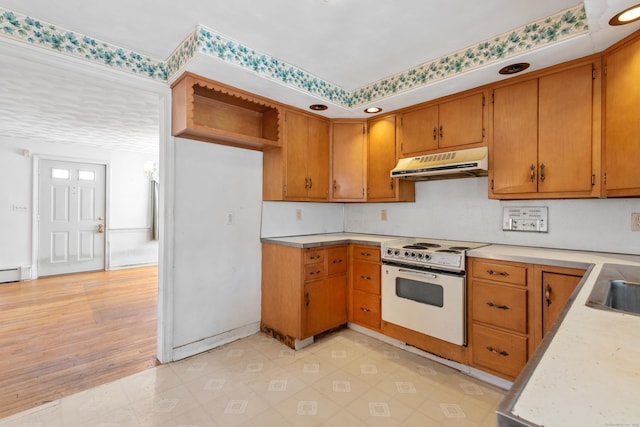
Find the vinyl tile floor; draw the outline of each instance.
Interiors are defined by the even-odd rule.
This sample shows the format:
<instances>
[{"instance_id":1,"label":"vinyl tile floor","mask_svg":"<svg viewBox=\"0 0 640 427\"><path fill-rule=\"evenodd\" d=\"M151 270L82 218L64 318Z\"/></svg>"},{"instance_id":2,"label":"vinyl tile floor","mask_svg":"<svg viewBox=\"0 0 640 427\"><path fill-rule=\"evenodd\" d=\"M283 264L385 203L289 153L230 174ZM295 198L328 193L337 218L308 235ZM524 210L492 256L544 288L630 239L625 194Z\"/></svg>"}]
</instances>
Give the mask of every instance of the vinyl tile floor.
<instances>
[{"instance_id":1,"label":"vinyl tile floor","mask_svg":"<svg viewBox=\"0 0 640 427\"><path fill-rule=\"evenodd\" d=\"M396 347L350 329L344 329L323 337L304 349L295 351L266 335L259 333L178 362L162 365L1 420L0 427L26 427L49 426L81 427L152 426L164 427L289 426L421 426L495 426L495 410L506 392L439 363Z\"/></svg>"}]
</instances>

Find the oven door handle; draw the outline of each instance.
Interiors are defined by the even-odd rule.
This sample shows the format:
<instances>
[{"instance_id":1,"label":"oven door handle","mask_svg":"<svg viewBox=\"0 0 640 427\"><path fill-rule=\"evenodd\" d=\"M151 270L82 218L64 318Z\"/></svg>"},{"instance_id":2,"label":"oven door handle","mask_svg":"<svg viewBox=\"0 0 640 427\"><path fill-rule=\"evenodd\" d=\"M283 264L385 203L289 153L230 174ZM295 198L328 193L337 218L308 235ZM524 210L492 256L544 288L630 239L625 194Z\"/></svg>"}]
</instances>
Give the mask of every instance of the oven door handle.
<instances>
[{"instance_id":1,"label":"oven door handle","mask_svg":"<svg viewBox=\"0 0 640 427\"><path fill-rule=\"evenodd\" d=\"M436 274L428 272L418 271L416 270L399 268L398 272L401 272L413 274L420 275L431 278L435 278L434 279L438 277Z\"/></svg>"}]
</instances>

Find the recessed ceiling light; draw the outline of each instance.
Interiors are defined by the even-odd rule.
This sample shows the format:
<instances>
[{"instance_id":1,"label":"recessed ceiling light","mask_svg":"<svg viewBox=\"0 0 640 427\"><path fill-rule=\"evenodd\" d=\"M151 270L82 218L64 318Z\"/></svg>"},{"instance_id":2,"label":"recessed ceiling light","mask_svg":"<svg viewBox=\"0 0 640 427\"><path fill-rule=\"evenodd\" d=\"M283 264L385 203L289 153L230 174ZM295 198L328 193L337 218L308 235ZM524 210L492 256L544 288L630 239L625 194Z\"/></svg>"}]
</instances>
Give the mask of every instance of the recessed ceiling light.
<instances>
[{"instance_id":1,"label":"recessed ceiling light","mask_svg":"<svg viewBox=\"0 0 640 427\"><path fill-rule=\"evenodd\" d=\"M382 111L382 108L378 107L369 107L364 110L365 113L372 114L378 113Z\"/></svg>"},{"instance_id":2,"label":"recessed ceiling light","mask_svg":"<svg viewBox=\"0 0 640 427\"><path fill-rule=\"evenodd\" d=\"M628 24L636 21L640 19L640 3L627 9L617 14L609 20L609 25L616 26Z\"/></svg>"},{"instance_id":3,"label":"recessed ceiling light","mask_svg":"<svg viewBox=\"0 0 640 427\"><path fill-rule=\"evenodd\" d=\"M530 64L528 63L518 63L514 64L508 65L499 70L499 73L504 75L508 75L518 73L523 71L528 68L529 68Z\"/></svg>"},{"instance_id":4,"label":"recessed ceiling light","mask_svg":"<svg viewBox=\"0 0 640 427\"><path fill-rule=\"evenodd\" d=\"M320 111L327 110L328 107L326 105L320 104L313 104L308 107L312 110L316 111Z\"/></svg>"}]
</instances>

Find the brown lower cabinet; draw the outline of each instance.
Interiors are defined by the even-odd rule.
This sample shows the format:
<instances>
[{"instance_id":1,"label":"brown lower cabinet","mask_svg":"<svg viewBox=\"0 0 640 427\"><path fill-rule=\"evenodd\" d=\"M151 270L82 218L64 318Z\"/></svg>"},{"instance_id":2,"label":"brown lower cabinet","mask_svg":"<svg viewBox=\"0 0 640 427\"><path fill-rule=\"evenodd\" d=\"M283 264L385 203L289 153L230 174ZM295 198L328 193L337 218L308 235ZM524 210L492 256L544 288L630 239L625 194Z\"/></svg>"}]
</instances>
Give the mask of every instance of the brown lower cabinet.
<instances>
[{"instance_id":1,"label":"brown lower cabinet","mask_svg":"<svg viewBox=\"0 0 640 427\"><path fill-rule=\"evenodd\" d=\"M349 321L380 332L381 324L381 268L380 249L378 246L356 245L351 245L351 275L350 286L351 296L350 300Z\"/></svg>"},{"instance_id":2,"label":"brown lower cabinet","mask_svg":"<svg viewBox=\"0 0 640 427\"><path fill-rule=\"evenodd\" d=\"M262 274L261 329L279 339L294 349L297 342L347 323L348 278L348 245L341 245L312 248L299 248L275 244L262 243Z\"/></svg>"},{"instance_id":3,"label":"brown lower cabinet","mask_svg":"<svg viewBox=\"0 0 640 427\"><path fill-rule=\"evenodd\" d=\"M520 372L559 314L584 274L586 270L570 268L475 258L468 258L469 346L471 354L470 365L509 380L514 380Z\"/></svg>"}]
</instances>

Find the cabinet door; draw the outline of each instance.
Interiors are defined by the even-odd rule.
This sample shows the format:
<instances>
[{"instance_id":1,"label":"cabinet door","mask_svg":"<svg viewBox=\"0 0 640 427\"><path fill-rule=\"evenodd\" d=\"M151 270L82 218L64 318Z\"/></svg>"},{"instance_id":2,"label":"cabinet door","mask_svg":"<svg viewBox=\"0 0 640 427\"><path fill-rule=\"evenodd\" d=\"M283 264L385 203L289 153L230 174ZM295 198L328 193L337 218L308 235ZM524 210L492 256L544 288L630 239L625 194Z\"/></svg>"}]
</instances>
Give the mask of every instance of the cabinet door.
<instances>
[{"instance_id":1,"label":"cabinet door","mask_svg":"<svg viewBox=\"0 0 640 427\"><path fill-rule=\"evenodd\" d=\"M542 295L543 299L542 306L543 336L545 335L565 304L582 277L545 271L542 271Z\"/></svg>"},{"instance_id":2,"label":"cabinet door","mask_svg":"<svg viewBox=\"0 0 640 427\"><path fill-rule=\"evenodd\" d=\"M606 56L605 61L606 70L605 121L605 168L606 178L605 187L607 196L640 196L640 176L637 159L640 159L640 92L640 80L638 74L640 67L640 39L637 39Z\"/></svg>"},{"instance_id":3,"label":"cabinet door","mask_svg":"<svg viewBox=\"0 0 640 427\"><path fill-rule=\"evenodd\" d=\"M327 200L329 193L329 159L330 155L329 132L329 124L326 120L310 117L308 117L308 137L305 164L307 168L308 185L307 198L317 200Z\"/></svg>"},{"instance_id":4,"label":"cabinet door","mask_svg":"<svg viewBox=\"0 0 640 427\"><path fill-rule=\"evenodd\" d=\"M589 192L592 188L592 124L593 68L590 63L582 66L541 77L539 81L538 192L544 193L561 192Z\"/></svg>"},{"instance_id":5,"label":"cabinet door","mask_svg":"<svg viewBox=\"0 0 640 427\"><path fill-rule=\"evenodd\" d=\"M388 116L380 119L372 120L369 124L368 159L367 188L368 196L368 200L386 199L392 201L395 197L395 180L390 177L390 171L395 167L396 161L396 123L395 116Z\"/></svg>"},{"instance_id":6,"label":"cabinet door","mask_svg":"<svg viewBox=\"0 0 640 427\"><path fill-rule=\"evenodd\" d=\"M508 86L495 89L493 95L493 117L494 133L493 142L490 147L491 151L492 167L490 171L490 192L494 195L501 195L515 193L532 193L537 191L537 130L538 120L538 80L529 80Z\"/></svg>"},{"instance_id":7,"label":"cabinet door","mask_svg":"<svg viewBox=\"0 0 640 427\"><path fill-rule=\"evenodd\" d=\"M348 314L347 303L348 305L348 278L347 274L341 274L343 275L334 276L327 279L326 283L330 290L330 300L328 310L325 314L328 318L329 323L326 329L338 326L347 322Z\"/></svg>"},{"instance_id":8,"label":"cabinet door","mask_svg":"<svg viewBox=\"0 0 640 427\"><path fill-rule=\"evenodd\" d=\"M331 290L324 280L307 281L304 285L303 329L304 338L317 334L326 330L331 327L330 323L329 308L332 302Z\"/></svg>"},{"instance_id":9,"label":"cabinet door","mask_svg":"<svg viewBox=\"0 0 640 427\"><path fill-rule=\"evenodd\" d=\"M438 130L439 140L439 148L449 148L457 146L478 143L482 143L484 139L483 133L484 129L483 119L484 101L484 96L481 92L473 95L441 103L439 106L439 126Z\"/></svg>"},{"instance_id":10,"label":"cabinet door","mask_svg":"<svg viewBox=\"0 0 640 427\"><path fill-rule=\"evenodd\" d=\"M306 197L308 184L307 169L307 151L308 129L308 119L305 115L291 111L287 111L285 117L285 170L285 183L286 187L285 198L288 199L301 200Z\"/></svg>"},{"instance_id":11,"label":"cabinet door","mask_svg":"<svg viewBox=\"0 0 640 427\"><path fill-rule=\"evenodd\" d=\"M430 150L434 150L438 148L438 105L407 112L402 115L401 120L401 150L402 157L408 157L420 155Z\"/></svg>"},{"instance_id":12,"label":"cabinet door","mask_svg":"<svg viewBox=\"0 0 640 427\"><path fill-rule=\"evenodd\" d=\"M364 122L337 122L332 124L332 138L331 142L332 152L332 200L364 200L365 196L366 170L366 138Z\"/></svg>"}]
</instances>

